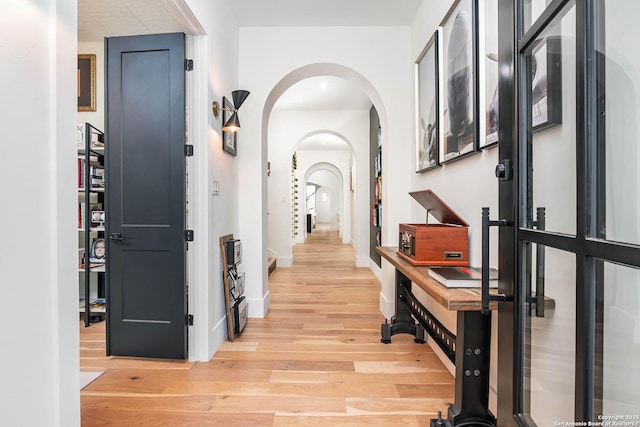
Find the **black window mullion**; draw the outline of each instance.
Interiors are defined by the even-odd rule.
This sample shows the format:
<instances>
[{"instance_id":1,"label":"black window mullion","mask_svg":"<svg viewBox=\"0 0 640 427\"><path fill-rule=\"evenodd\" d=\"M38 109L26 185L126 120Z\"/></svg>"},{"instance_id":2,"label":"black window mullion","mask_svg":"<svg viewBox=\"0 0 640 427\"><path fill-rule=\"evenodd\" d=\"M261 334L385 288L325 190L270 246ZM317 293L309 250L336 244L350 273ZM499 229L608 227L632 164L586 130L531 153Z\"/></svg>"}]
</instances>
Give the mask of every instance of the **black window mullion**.
<instances>
[{"instance_id":1,"label":"black window mullion","mask_svg":"<svg viewBox=\"0 0 640 427\"><path fill-rule=\"evenodd\" d=\"M588 256L601 259L610 262L636 268L640 268L640 246L626 243L616 242L597 239L586 239L584 245Z\"/></svg>"},{"instance_id":2,"label":"black window mullion","mask_svg":"<svg viewBox=\"0 0 640 427\"><path fill-rule=\"evenodd\" d=\"M568 252L577 253L579 249L580 244L576 237L571 235L561 234L547 231L524 228L520 228L520 240L525 240L534 243L544 245L545 247L556 248Z\"/></svg>"},{"instance_id":3,"label":"black window mullion","mask_svg":"<svg viewBox=\"0 0 640 427\"><path fill-rule=\"evenodd\" d=\"M518 2L511 0L498 0L498 17L499 97L499 161L511 160L513 165L513 180L498 181L499 197L499 208L498 217L510 220L519 225L518 196L518 125L517 60ZM499 304L498 342L512 350L498 352L498 362L500 369L498 380L499 398L497 404L497 412L502 419L501 424L512 425L516 422L512 416L523 411L520 396L521 391L522 373L521 362L518 357L523 348L522 335L518 330L522 323L519 314L522 310L519 304ZM499 227L499 248L511 248L499 251L499 269L503 278L500 284L500 291L507 295L514 295L518 292L517 285L518 241L517 227Z\"/></svg>"},{"instance_id":4,"label":"black window mullion","mask_svg":"<svg viewBox=\"0 0 640 427\"><path fill-rule=\"evenodd\" d=\"M560 12L571 0L553 0L546 8L539 18L534 22L524 34L522 34L524 26L523 17L521 13L519 36L520 34L521 36L517 44L519 53L524 52L529 46L531 42L535 41L546 28L548 28L551 23Z\"/></svg>"},{"instance_id":5,"label":"black window mullion","mask_svg":"<svg viewBox=\"0 0 640 427\"><path fill-rule=\"evenodd\" d=\"M575 420L593 420L593 395L594 385L593 381L595 324L595 289L594 264L588 256L584 243L589 233L589 215L591 210L588 202L590 190L587 180L594 174L589 173L588 148L593 146L592 129L595 125L589 117L591 109L589 105L591 93L589 86L594 77L591 71L591 57L593 25L589 22L591 15L588 11L588 1L577 1L575 6L576 22L576 171L577 216L576 223L576 298L575 399Z\"/></svg>"}]
</instances>

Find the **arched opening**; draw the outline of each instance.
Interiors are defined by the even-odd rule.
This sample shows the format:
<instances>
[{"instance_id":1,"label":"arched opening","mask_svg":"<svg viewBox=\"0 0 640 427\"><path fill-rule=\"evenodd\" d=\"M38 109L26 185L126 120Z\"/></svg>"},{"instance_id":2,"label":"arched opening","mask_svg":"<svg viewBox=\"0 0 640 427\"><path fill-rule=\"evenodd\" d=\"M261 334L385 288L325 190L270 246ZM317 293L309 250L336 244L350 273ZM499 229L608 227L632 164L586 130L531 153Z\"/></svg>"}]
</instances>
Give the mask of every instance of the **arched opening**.
<instances>
[{"instance_id":1,"label":"arched opening","mask_svg":"<svg viewBox=\"0 0 640 427\"><path fill-rule=\"evenodd\" d=\"M340 162L315 156L315 161L338 165L342 193L340 214L334 218L344 243L350 244L356 249L355 266L369 266L369 194L368 190L369 124L370 109L374 105L380 116L383 135L386 131L386 115L379 95L371 83L355 71L339 64L312 64L293 71L281 79L274 87L267 98L263 111L262 140L269 164L268 192L268 236L267 249L269 257L278 257L277 266L289 266L293 263L292 246L303 241L305 232L306 206L296 205L295 184L300 197L303 183L294 172L296 160L294 156L304 154L304 143L315 138L330 137L342 140L346 149ZM350 109L337 105L330 105L322 110L298 108L280 109L277 103L287 98L286 94L296 84L310 82L319 77L333 78L332 82L341 81L356 88L367 101L367 106ZM361 161L360 167L356 169L356 159ZM282 243L287 238L288 244Z\"/></svg>"},{"instance_id":2,"label":"arched opening","mask_svg":"<svg viewBox=\"0 0 640 427\"><path fill-rule=\"evenodd\" d=\"M352 213L350 200L345 200L345 186L348 185L341 170L333 164L321 162L314 164L303 171L302 184L304 188L304 196L301 200L301 205L304 210L304 228L301 239L296 240L301 243L307 237L307 233L311 232L320 223L329 230L334 230L338 232L344 243L348 243L350 230L344 224L348 224Z\"/></svg>"}]
</instances>

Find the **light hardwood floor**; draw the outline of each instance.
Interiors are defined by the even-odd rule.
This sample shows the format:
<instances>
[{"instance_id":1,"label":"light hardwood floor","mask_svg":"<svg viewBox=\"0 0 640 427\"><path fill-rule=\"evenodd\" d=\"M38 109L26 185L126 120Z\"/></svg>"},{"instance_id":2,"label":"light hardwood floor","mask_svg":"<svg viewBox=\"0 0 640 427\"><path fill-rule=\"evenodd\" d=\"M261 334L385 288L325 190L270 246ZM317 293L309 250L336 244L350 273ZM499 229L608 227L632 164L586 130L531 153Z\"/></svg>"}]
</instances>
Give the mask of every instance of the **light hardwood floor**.
<instances>
[{"instance_id":1,"label":"light hardwood floor","mask_svg":"<svg viewBox=\"0 0 640 427\"><path fill-rule=\"evenodd\" d=\"M453 378L427 345L416 344L408 334L396 335L390 345L380 344L380 325L384 320L378 308L380 285L368 268L354 268L354 251L350 246L341 244L337 233L320 226L310 234L306 244L294 246L294 267L276 269L269 277L271 300L270 310L264 319L250 319L243 333L233 343L226 341L208 363L195 363L180 361L135 360L131 358L105 357L104 322L87 327L80 326L81 350L81 370L101 370L106 372L81 392L82 426L114 426L327 427L428 426L439 410L445 413L454 393Z\"/></svg>"}]
</instances>

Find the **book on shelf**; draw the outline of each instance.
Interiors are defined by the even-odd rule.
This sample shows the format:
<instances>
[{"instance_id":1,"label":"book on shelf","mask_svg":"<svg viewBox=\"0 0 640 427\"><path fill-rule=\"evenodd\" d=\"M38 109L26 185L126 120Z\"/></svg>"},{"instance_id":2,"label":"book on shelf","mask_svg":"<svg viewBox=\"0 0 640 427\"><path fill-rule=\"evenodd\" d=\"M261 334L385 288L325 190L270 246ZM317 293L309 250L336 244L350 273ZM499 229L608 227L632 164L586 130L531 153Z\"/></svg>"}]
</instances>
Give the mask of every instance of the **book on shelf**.
<instances>
[{"instance_id":1,"label":"book on shelf","mask_svg":"<svg viewBox=\"0 0 640 427\"><path fill-rule=\"evenodd\" d=\"M77 184L78 188L83 188L84 186L84 162L83 158L79 157L77 159Z\"/></svg>"},{"instance_id":2,"label":"book on shelf","mask_svg":"<svg viewBox=\"0 0 640 427\"><path fill-rule=\"evenodd\" d=\"M105 188L104 171L104 167L100 166L96 166L92 165L90 169L91 184L91 188Z\"/></svg>"},{"instance_id":3,"label":"book on shelf","mask_svg":"<svg viewBox=\"0 0 640 427\"><path fill-rule=\"evenodd\" d=\"M91 310L105 310L106 306L106 299L104 298L98 298L90 302L89 306ZM81 299L80 302L80 307L79 305L80 310L84 310L85 308L85 301Z\"/></svg>"},{"instance_id":4,"label":"book on shelf","mask_svg":"<svg viewBox=\"0 0 640 427\"><path fill-rule=\"evenodd\" d=\"M374 227L379 227L381 222L381 205L378 203L371 206L371 225Z\"/></svg>"},{"instance_id":5,"label":"book on shelf","mask_svg":"<svg viewBox=\"0 0 640 427\"><path fill-rule=\"evenodd\" d=\"M451 288L460 288L481 287L482 269L478 267L428 267L428 275L445 286ZM498 288L498 270L490 267L489 276L489 288Z\"/></svg>"},{"instance_id":6,"label":"book on shelf","mask_svg":"<svg viewBox=\"0 0 640 427\"><path fill-rule=\"evenodd\" d=\"M82 229L84 228L85 210L85 202L78 202L78 229Z\"/></svg>"},{"instance_id":7,"label":"book on shelf","mask_svg":"<svg viewBox=\"0 0 640 427\"><path fill-rule=\"evenodd\" d=\"M94 148L103 148L104 146L104 133L100 132L93 129L91 131L91 147Z\"/></svg>"},{"instance_id":8,"label":"book on shelf","mask_svg":"<svg viewBox=\"0 0 640 427\"><path fill-rule=\"evenodd\" d=\"M89 261L91 266L96 265L102 265L106 263L106 243L104 238L96 238L93 239L89 254Z\"/></svg>"}]
</instances>

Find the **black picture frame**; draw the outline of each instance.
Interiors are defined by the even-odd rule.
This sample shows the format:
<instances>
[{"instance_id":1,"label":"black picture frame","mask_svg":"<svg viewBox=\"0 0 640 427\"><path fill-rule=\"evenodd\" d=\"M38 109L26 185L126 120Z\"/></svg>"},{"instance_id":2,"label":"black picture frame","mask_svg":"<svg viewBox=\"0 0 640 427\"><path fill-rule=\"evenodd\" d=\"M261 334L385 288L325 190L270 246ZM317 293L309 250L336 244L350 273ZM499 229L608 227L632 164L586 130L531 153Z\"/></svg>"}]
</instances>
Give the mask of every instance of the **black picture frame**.
<instances>
[{"instance_id":1,"label":"black picture frame","mask_svg":"<svg viewBox=\"0 0 640 427\"><path fill-rule=\"evenodd\" d=\"M234 156L237 156L237 132L229 132L222 130L222 146L223 150L229 153ZM230 100L223 96L222 103L222 108L234 109L234 107ZM226 124L232 113L224 109L222 111L222 125Z\"/></svg>"},{"instance_id":2,"label":"black picture frame","mask_svg":"<svg viewBox=\"0 0 640 427\"><path fill-rule=\"evenodd\" d=\"M442 49L442 104L441 122L442 126L442 139L440 145L440 163L443 164L477 152L478 148L478 62L477 33L478 25L477 0L456 0L441 23Z\"/></svg>"},{"instance_id":3,"label":"black picture frame","mask_svg":"<svg viewBox=\"0 0 640 427\"><path fill-rule=\"evenodd\" d=\"M96 54L78 54L77 75L77 111L81 112L88 111L96 111Z\"/></svg>"},{"instance_id":4,"label":"black picture frame","mask_svg":"<svg viewBox=\"0 0 640 427\"><path fill-rule=\"evenodd\" d=\"M549 36L540 40L533 49L528 62L531 92L531 127L534 132L549 128L562 123L562 44L560 36Z\"/></svg>"},{"instance_id":5,"label":"black picture frame","mask_svg":"<svg viewBox=\"0 0 640 427\"><path fill-rule=\"evenodd\" d=\"M439 152L440 132L439 85L439 57L438 52L439 30L436 30L431 37L415 63L416 117L416 173L421 173L440 166Z\"/></svg>"},{"instance_id":6,"label":"black picture frame","mask_svg":"<svg viewBox=\"0 0 640 427\"><path fill-rule=\"evenodd\" d=\"M485 0L483 3L480 19L483 19L483 30L478 39L483 40L482 49L479 54L480 62L479 67L484 72L484 76L480 76L485 80L483 86L480 90L482 99L480 104L484 110L484 116L481 111L479 118L480 128L479 149L483 149L497 146L499 139L499 104L498 81L499 73L498 64L498 0Z\"/></svg>"}]
</instances>

